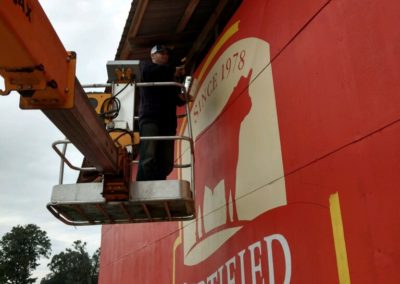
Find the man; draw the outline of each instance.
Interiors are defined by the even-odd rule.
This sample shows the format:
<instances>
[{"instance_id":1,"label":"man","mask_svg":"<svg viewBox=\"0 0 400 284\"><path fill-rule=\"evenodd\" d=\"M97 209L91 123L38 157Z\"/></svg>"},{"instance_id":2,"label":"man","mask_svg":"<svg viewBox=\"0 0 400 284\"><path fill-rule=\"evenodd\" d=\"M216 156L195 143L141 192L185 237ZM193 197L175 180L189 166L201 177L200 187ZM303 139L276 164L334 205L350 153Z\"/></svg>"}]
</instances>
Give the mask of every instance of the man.
<instances>
[{"instance_id":1,"label":"man","mask_svg":"<svg viewBox=\"0 0 400 284\"><path fill-rule=\"evenodd\" d=\"M177 120L176 113L176 107L186 104L182 96L180 88L175 86L159 86L157 87L145 87L141 88L140 99L139 122L139 131L141 137L152 136L172 136L176 135ZM140 144L140 158L137 176L137 181L154 180L165 180L173 169L174 159L174 140L142 140ZM184 67L175 67L169 64L169 51L164 45L156 45L151 50L151 62L144 63L141 67L142 82L170 82L184 75Z\"/></svg>"}]
</instances>

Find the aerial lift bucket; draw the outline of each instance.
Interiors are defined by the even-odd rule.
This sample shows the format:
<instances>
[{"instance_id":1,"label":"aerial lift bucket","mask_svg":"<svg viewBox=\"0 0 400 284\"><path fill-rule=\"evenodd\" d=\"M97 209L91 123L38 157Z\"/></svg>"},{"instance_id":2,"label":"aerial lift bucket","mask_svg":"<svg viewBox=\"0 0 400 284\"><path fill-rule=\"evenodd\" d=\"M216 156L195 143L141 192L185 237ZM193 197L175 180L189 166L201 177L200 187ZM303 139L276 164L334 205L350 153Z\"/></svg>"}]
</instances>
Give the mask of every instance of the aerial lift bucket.
<instances>
[{"instance_id":1,"label":"aerial lift bucket","mask_svg":"<svg viewBox=\"0 0 400 284\"><path fill-rule=\"evenodd\" d=\"M167 180L163 181L150 181L132 182L130 189L129 200L123 201L113 201L107 202L102 195L103 183L85 183L79 184L57 185L53 189L51 200L47 207L52 214L66 224L78 226L83 225L110 224L133 223L163 221L184 221L193 219L195 216L194 202L189 182L182 180Z\"/></svg>"},{"instance_id":2,"label":"aerial lift bucket","mask_svg":"<svg viewBox=\"0 0 400 284\"><path fill-rule=\"evenodd\" d=\"M63 169L60 172L60 184L53 187L51 199L47 206L48 210L61 221L69 225L79 226L85 225L115 224L169 221L187 221L195 218L194 174L194 149L189 108L186 104L186 114L179 116L187 118L188 136L171 136L141 137L140 140L179 140L189 142L190 147L190 163L174 165L178 168L189 168L191 181L183 180L137 181L129 182L129 192L126 198L114 200L105 195L104 182L96 182L69 184L62 184ZM62 169L65 162L70 168L80 171L95 171L95 168L80 168L72 165L65 156L65 151L68 140L53 142L53 147L62 160L61 165ZM177 85L183 87L184 85L173 82L164 83L133 83L133 93L136 87L144 87ZM65 144L63 153L56 146L60 144ZM116 87L109 84L99 85L90 86L101 87L107 86ZM135 96L130 94L129 99ZM132 164L139 163L134 160ZM135 128L132 123L131 129ZM132 146L136 143L131 141ZM128 115L133 116L133 113Z\"/></svg>"}]
</instances>

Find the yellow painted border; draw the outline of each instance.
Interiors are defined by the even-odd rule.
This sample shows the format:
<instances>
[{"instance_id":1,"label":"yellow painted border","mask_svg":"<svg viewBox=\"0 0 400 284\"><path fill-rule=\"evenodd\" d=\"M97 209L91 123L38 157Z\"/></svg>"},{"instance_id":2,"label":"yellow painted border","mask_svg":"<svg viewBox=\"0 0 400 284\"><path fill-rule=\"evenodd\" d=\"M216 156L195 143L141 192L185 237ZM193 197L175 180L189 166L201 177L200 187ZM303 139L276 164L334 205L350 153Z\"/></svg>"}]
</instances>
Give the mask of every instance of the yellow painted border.
<instances>
[{"instance_id":1,"label":"yellow painted border","mask_svg":"<svg viewBox=\"0 0 400 284\"><path fill-rule=\"evenodd\" d=\"M206 59L204 64L201 68L199 74L199 75L196 79L201 82L205 72L218 52L225 43L235 34L239 31L239 26L240 20L238 20L229 27L226 31L219 39L216 43L215 45ZM182 133L185 128L187 122L185 117L184 120L181 124L180 129L178 133Z\"/></svg>"},{"instance_id":2,"label":"yellow painted border","mask_svg":"<svg viewBox=\"0 0 400 284\"><path fill-rule=\"evenodd\" d=\"M229 27L216 43L209 55L206 59L204 65L202 66L198 76L197 80L201 81L202 77L217 53L226 42L235 34L239 31L239 26L240 20L238 20ZM186 118L184 118L183 122L182 122L178 133L183 133L187 123Z\"/></svg>"},{"instance_id":3,"label":"yellow painted border","mask_svg":"<svg viewBox=\"0 0 400 284\"><path fill-rule=\"evenodd\" d=\"M351 284L350 278L345 240L341 210L340 205L339 194L336 192L329 197L330 213L333 232L334 241L336 256L339 281L340 284Z\"/></svg>"},{"instance_id":4,"label":"yellow painted border","mask_svg":"<svg viewBox=\"0 0 400 284\"><path fill-rule=\"evenodd\" d=\"M230 26L217 42L207 58L203 66L200 71L198 78L200 82L205 72L210 64L212 60L215 56L216 54L228 39L232 37L239 29L239 25L240 21L236 21L235 23Z\"/></svg>"},{"instance_id":5,"label":"yellow painted border","mask_svg":"<svg viewBox=\"0 0 400 284\"><path fill-rule=\"evenodd\" d=\"M240 21L236 21L235 23L231 25L214 46L201 69L198 78L200 82L205 72L213 59L217 53L226 42L229 39L236 33L237 33L239 29L239 25ZM176 284L176 251L178 247L182 244L182 231L183 229L182 222L179 222L179 235L175 241L173 247L173 261L172 274L173 272L172 284ZM185 117L185 120L181 123L181 127L179 133L181 133L184 131L187 122ZM177 149L179 159L181 159L181 143L179 143ZM181 169L177 172L180 179L181 174Z\"/></svg>"}]
</instances>

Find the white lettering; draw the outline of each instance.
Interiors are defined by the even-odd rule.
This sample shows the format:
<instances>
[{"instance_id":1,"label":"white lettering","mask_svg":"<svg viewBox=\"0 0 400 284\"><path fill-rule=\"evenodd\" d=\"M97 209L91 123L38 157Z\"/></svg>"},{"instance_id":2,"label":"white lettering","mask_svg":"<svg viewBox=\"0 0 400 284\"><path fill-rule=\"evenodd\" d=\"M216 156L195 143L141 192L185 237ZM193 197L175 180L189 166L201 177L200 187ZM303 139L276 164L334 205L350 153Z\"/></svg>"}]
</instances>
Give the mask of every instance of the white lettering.
<instances>
[{"instance_id":1,"label":"white lettering","mask_svg":"<svg viewBox=\"0 0 400 284\"><path fill-rule=\"evenodd\" d=\"M219 275L219 284L223 284L223 274L222 274L224 266L222 266L218 269Z\"/></svg>"},{"instance_id":2,"label":"white lettering","mask_svg":"<svg viewBox=\"0 0 400 284\"><path fill-rule=\"evenodd\" d=\"M272 245L272 241L275 240L279 242L280 243L284 253L285 263L285 273L284 284L288 284L290 283L291 275L291 255L288 243L284 236L280 234L275 234L264 238L265 241L267 245L268 264L269 276L269 284L274 284L275 282L274 267L273 256Z\"/></svg>"},{"instance_id":3,"label":"white lettering","mask_svg":"<svg viewBox=\"0 0 400 284\"><path fill-rule=\"evenodd\" d=\"M238 255L239 255L240 260L241 274L241 283L245 284L245 276L244 263L243 258L245 251L246 250L241 250L243 251L240 251Z\"/></svg>"},{"instance_id":4,"label":"white lettering","mask_svg":"<svg viewBox=\"0 0 400 284\"><path fill-rule=\"evenodd\" d=\"M259 241L249 246L248 248L250 252L251 260L252 281L253 284L255 284L259 283L258 281L257 283L256 276L257 272L259 273L262 280L262 283L265 283L263 277L262 278L261 261L261 242ZM255 249L258 248L259 253L257 258L258 260L256 264L256 260Z\"/></svg>"},{"instance_id":5,"label":"white lettering","mask_svg":"<svg viewBox=\"0 0 400 284\"><path fill-rule=\"evenodd\" d=\"M216 282L213 282L218 280L217 276L218 277L217 271L214 272L214 273L207 277L207 284L213 284Z\"/></svg>"},{"instance_id":6,"label":"white lettering","mask_svg":"<svg viewBox=\"0 0 400 284\"><path fill-rule=\"evenodd\" d=\"M235 284L235 278L236 264L235 257L232 257L232 258L225 263L225 264L227 271L227 284ZM232 274L231 268L233 265L233 272Z\"/></svg>"},{"instance_id":7,"label":"white lettering","mask_svg":"<svg viewBox=\"0 0 400 284\"><path fill-rule=\"evenodd\" d=\"M263 240L250 244L247 249L242 250L228 260L215 271L206 278L206 280L190 281L184 282L184 284L190 283L205 284L221 284L225 283L230 284L235 284L237 279L239 279L239 272L240 274L240 279L239 283L246 284L246 272L251 272L251 284L265 284L266 281L263 275L267 273L269 274L268 284L275 284L275 279L273 247L273 242L278 241L282 249L284 256L285 273L284 277L283 284L290 284L292 270L291 263L291 254L288 242L284 236L280 234L274 234L269 236L265 236ZM249 251L248 255L245 251ZM266 268L266 263L268 264ZM282 283L280 280L278 282Z\"/></svg>"}]
</instances>

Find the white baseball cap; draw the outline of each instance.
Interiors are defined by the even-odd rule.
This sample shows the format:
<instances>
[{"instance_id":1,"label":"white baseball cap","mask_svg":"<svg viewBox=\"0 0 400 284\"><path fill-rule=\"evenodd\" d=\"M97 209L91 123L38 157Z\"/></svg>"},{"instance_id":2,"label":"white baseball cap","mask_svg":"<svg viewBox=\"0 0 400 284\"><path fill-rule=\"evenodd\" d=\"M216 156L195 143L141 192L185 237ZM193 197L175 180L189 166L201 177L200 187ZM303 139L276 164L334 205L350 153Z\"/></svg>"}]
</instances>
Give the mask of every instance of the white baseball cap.
<instances>
[{"instance_id":1,"label":"white baseball cap","mask_svg":"<svg viewBox=\"0 0 400 284\"><path fill-rule=\"evenodd\" d=\"M151 55L164 51L168 51L169 53L169 48L165 47L167 46L161 45L155 45L151 50Z\"/></svg>"}]
</instances>

